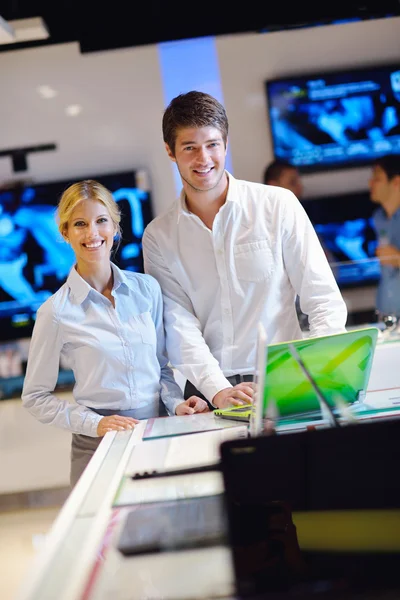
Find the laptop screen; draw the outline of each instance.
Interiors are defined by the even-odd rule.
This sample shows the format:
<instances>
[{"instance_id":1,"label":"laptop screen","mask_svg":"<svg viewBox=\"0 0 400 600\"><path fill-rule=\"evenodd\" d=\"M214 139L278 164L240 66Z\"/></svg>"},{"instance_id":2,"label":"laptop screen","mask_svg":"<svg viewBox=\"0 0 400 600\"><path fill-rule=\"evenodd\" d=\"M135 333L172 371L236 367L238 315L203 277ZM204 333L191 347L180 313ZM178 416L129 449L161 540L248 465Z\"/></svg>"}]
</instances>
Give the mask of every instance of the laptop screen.
<instances>
[{"instance_id":1,"label":"laptop screen","mask_svg":"<svg viewBox=\"0 0 400 600\"><path fill-rule=\"evenodd\" d=\"M378 334L377 327L369 327L339 334L268 345L263 364L266 372L264 390L264 415L271 400L275 402L280 416L319 411L320 405L315 391L291 351L291 346L294 347L311 376L331 407L336 407L335 398L339 396L344 402L352 404L358 400L362 400L367 388Z\"/></svg>"}]
</instances>

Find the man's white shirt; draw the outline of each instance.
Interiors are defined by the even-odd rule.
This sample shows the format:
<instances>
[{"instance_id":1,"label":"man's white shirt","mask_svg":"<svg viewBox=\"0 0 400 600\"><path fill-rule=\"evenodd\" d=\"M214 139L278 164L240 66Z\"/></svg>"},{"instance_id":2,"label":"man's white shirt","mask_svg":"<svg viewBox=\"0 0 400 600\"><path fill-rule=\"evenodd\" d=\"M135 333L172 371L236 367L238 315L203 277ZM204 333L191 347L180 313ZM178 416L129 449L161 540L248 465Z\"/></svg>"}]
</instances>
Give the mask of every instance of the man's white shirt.
<instances>
[{"instance_id":1,"label":"man's white shirt","mask_svg":"<svg viewBox=\"0 0 400 600\"><path fill-rule=\"evenodd\" d=\"M186 205L184 192L168 211L153 220L146 228L143 241L145 271L157 279L163 291L165 324L168 355L172 364L210 400L222 389L231 386L226 377L235 374L252 373L254 369L258 323L263 322L270 343L302 338L295 307L295 296L299 294L301 310L309 316L310 337L345 332L347 309L318 238L310 221L299 201L290 191L282 188L238 180L228 173L229 181L227 199L216 216L211 230L195 215L190 213Z\"/></svg>"}]
</instances>

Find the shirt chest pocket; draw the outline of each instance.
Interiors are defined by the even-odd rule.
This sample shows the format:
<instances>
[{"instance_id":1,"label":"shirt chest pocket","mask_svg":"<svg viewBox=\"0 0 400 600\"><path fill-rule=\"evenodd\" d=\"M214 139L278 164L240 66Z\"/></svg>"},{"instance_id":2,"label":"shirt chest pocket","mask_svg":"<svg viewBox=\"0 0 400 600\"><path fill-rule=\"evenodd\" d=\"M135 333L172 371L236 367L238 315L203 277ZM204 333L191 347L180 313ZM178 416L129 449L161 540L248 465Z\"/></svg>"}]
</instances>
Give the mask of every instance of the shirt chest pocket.
<instances>
[{"instance_id":1,"label":"shirt chest pocket","mask_svg":"<svg viewBox=\"0 0 400 600\"><path fill-rule=\"evenodd\" d=\"M241 280L253 282L258 282L266 280L271 276L273 269L273 255L268 241L264 240L256 241L239 244L234 246L234 259L237 278Z\"/></svg>"},{"instance_id":2,"label":"shirt chest pocket","mask_svg":"<svg viewBox=\"0 0 400 600\"><path fill-rule=\"evenodd\" d=\"M139 332L141 339L144 344L148 344L156 346L157 341L156 336L156 332L153 320L149 312L145 312L140 314L133 317L135 329Z\"/></svg>"}]
</instances>

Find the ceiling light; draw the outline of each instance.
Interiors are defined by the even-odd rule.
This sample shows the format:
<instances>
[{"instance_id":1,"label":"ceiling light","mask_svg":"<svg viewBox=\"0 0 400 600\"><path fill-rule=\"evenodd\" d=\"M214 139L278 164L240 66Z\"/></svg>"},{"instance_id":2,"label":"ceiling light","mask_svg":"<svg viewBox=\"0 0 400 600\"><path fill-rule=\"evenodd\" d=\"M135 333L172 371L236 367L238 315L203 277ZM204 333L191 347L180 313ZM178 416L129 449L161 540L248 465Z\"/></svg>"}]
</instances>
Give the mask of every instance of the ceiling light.
<instances>
[{"instance_id":1,"label":"ceiling light","mask_svg":"<svg viewBox=\"0 0 400 600\"><path fill-rule=\"evenodd\" d=\"M73 104L66 107L65 111L67 115L72 117L77 116L81 113L82 109L82 106L77 104Z\"/></svg>"},{"instance_id":2,"label":"ceiling light","mask_svg":"<svg viewBox=\"0 0 400 600\"><path fill-rule=\"evenodd\" d=\"M20 43L38 40L47 39L49 36L49 32L45 23L41 17L36 17L6 21L0 16L0 44L5 44Z\"/></svg>"},{"instance_id":3,"label":"ceiling light","mask_svg":"<svg viewBox=\"0 0 400 600\"><path fill-rule=\"evenodd\" d=\"M40 96L44 99L51 99L55 97L58 93L55 89L48 85L42 85L37 87L37 91Z\"/></svg>"}]
</instances>

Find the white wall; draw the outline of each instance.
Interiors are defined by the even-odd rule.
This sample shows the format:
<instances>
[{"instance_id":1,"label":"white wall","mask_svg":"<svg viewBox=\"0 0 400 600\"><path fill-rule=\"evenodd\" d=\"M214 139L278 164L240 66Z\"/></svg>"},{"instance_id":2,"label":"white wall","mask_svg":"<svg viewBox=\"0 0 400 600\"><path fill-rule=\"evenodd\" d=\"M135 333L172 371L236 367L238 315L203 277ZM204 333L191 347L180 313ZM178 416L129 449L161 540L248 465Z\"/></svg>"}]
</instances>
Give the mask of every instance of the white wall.
<instances>
[{"instance_id":1,"label":"white wall","mask_svg":"<svg viewBox=\"0 0 400 600\"><path fill-rule=\"evenodd\" d=\"M0 157L0 182L21 177L44 181L90 175L134 168L148 168L156 216L175 198L174 170L165 153L161 131L161 121L164 103L157 45L85 54L80 54L77 42L0 53L0 102L1 136L0 149L35 144L56 142L58 151L28 155L29 171L19 174L12 174L11 159ZM400 17L337 25L270 33L221 36L216 41L224 100L230 121L230 147L234 176L261 182L263 169L272 156L264 83L267 79L293 74L379 64L400 59ZM305 196L311 196L366 189L370 169L360 168L304 176ZM370 288L344 293L350 309L359 306L362 299L365 308L374 306L374 289ZM53 100L42 100L36 91L39 85L49 85L59 92ZM66 117L65 108L71 104L81 104L83 112L76 118Z\"/></svg>"},{"instance_id":2,"label":"white wall","mask_svg":"<svg viewBox=\"0 0 400 600\"><path fill-rule=\"evenodd\" d=\"M382 63L400 61L400 17L264 34L235 35L218 38L217 45L225 104L230 121L230 138L232 158L235 176L261 182L263 170L267 163L273 159L264 82L281 76L322 72L337 69L378 65ZM369 175L369 169L351 169L304 176L305 196L313 196L366 189Z\"/></svg>"},{"instance_id":3,"label":"white wall","mask_svg":"<svg viewBox=\"0 0 400 600\"><path fill-rule=\"evenodd\" d=\"M38 182L68 177L75 177L144 167L149 169L154 198L154 209L157 214L163 204L176 198L172 170L165 153L161 130L161 120L164 107L158 60L157 46L152 46L91 54L79 54L79 44L73 43L0 53L0 100L1 134L0 149L54 142L58 147L57 151L32 154L28 156L29 172L20 173L19 177L32 177ZM17 174L12 174L11 159L0 157L0 181L18 178ZM36 91L39 85L48 85L58 91L58 95L52 100L43 100ZM83 107L82 114L73 118L66 116L65 108L71 104L79 104Z\"/></svg>"},{"instance_id":4,"label":"white wall","mask_svg":"<svg viewBox=\"0 0 400 600\"><path fill-rule=\"evenodd\" d=\"M25 145L54 142L59 146L57 151L29 155L29 171L19 175L41 181L142 167L149 169L154 195L154 207L156 215L175 198L173 170L165 154L161 132L161 120L164 106L157 45L80 55L77 42L0 53L0 102L1 136L0 149ZM272 33L223 36L216 39L224 99L230 121L230 145L234 174L238 177L260 182L264 167L272 158L264 85L266 79L283 75L366 65L398 60L400 55L400 17ZM366 188L368 168L305 177L306 196ZM13 174L10 158L0 158L0 181L18 178ZM41 99L36 90L39 85L50 85L60 93L50 101ZM67 117L64 112L68 104L81 104L84 110L77 118Z\"/></svg>"}]
</instances>

